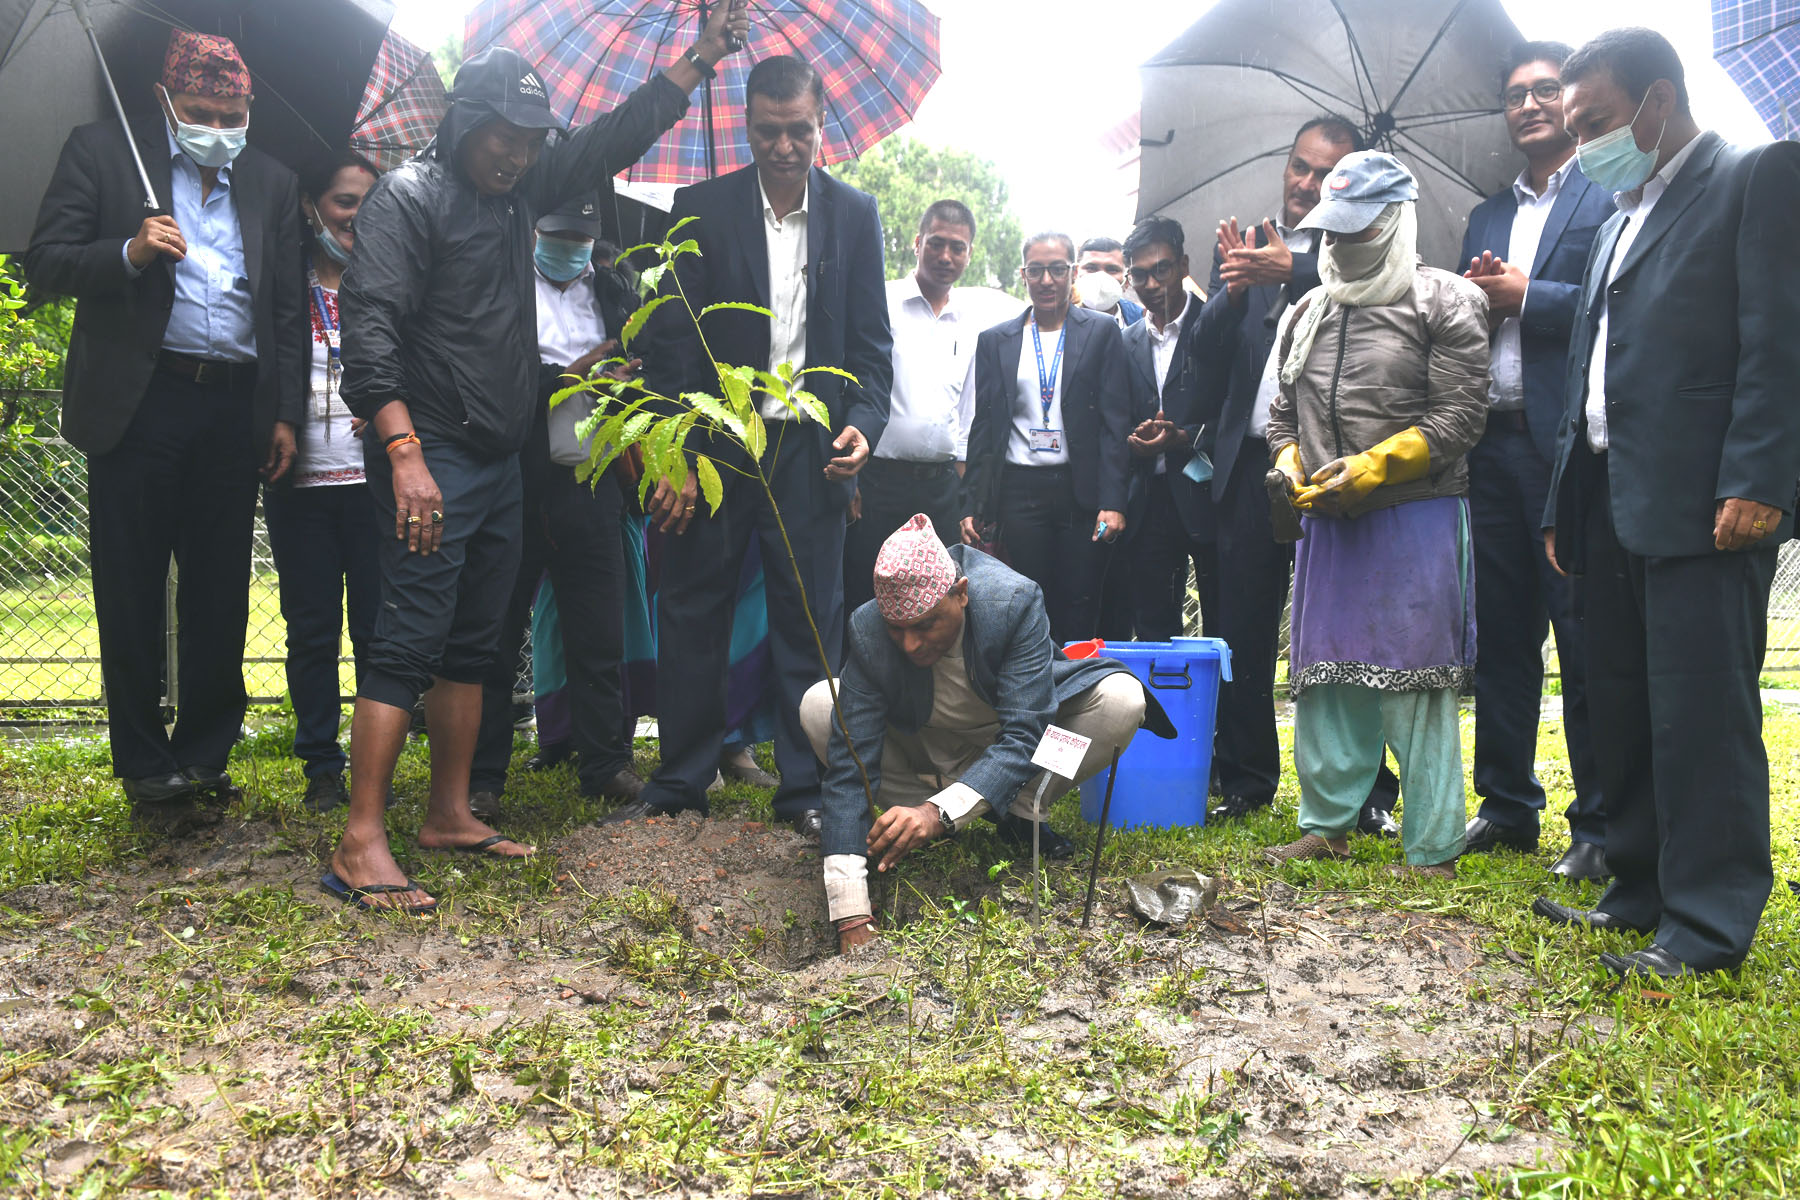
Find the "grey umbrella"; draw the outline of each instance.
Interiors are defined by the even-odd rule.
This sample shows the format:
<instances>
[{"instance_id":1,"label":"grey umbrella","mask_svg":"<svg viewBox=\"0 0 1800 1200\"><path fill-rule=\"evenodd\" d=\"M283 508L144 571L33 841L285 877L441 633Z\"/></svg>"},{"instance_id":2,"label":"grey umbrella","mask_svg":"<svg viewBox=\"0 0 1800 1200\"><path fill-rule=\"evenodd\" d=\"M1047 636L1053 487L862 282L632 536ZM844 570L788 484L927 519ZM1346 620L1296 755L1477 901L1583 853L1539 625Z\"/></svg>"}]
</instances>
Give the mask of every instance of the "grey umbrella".
<instances>
[{"instance_id":1,"label":"grey umbrella","mask_svg":"<svg viewBox=\"0 0 1800 1200\"><path fill-rule=\"evenodd\" d=\"M1299 125L1327 111L1359 124L1373 146L1399 156L1419 178L1420 251L1430 264L1455 267L1467 214L1479 200L1510 183L1521 167L1498 112L1499 74L1504 56L1521 35L1497 0L1222 0L1142 67L1142 137L1138 216L1161 214L1179 219L1199 247L1221 219L1235 216L1248 225L1279 214L1281 171Z\"/></svg>"},{"instance_id":2,"label":"grey umbrella","mask_svg":"<svg viewBox=\"0 0 1800 1200\"><path fill-rule=\"evenodd\" d=\"M0 252L21 250L29 240L39 201L69 130L88 121L122 119L120 110L147 111L171 28L184 28L233 37L252 73L256 95L251 124L251 143L296 166L319 151L343 148L393 10L388 0L0 0L0 111L6 117L7 179L0 187ZM120 106L108 93L115 79Z\"/></svg>"}]
</instances>

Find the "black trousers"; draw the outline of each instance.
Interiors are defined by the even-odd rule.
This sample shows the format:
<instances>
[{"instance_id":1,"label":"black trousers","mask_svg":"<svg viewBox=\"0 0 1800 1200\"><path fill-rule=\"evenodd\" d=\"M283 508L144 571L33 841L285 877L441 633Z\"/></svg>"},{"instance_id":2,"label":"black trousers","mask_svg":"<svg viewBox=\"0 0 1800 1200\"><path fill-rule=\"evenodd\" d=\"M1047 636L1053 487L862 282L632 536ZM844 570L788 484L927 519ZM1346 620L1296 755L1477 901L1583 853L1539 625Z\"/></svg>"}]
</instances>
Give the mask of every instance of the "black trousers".
<instances>
[{"instance_id":1,"label":"black trousers","mask_svg":"<svg viewBox=\"0 0 1800 1200\"><path fill-rule=\"evenodd\" d=\"M841 659L844 620L843 573L847 489L822 478L828 457L814 426L771 420L764 464L820 639L815 642L796 576L774 514L756 481L723 467L724 502L715 516L702 501L686 533L665 539L657 605L658 637L657 685L662 762L642 798L662 806L706 808L705 790L715 777L726 730L726 690L733 612L743 560L752 536L758 540L764 568L777 725L773 752L782 783L773 800L776 815L787 820L819 806L819 768L799 720L800 703L808 687L825 677L817 646L821 642L834 673ZM739 452L727 450L721 454L748 469Z\"/></svg>"},{"instance_id":2,"label":"black trousers","mask_svg":"<svg viewBox=\"0 0 1800 1200\"><path fill-rule=\"evenodd\" d=\"M1606 800L1606 859L1615 880L1596 907L1636 925L1656 929L1656 942L1697 970L1735 968L1748 952L1772 884L1768 760L1761 736L1760 672L1764 658L1768 602L1778 548L1674 558L1642 557L1621 547L1614 528L1605 459L1578 447L1591 482L1584 516L1585 572L1576 591L1587 633L1589 706L1599 787Z\"/></svg>"},{"instance_id":3,"label":"black trousers","mask_svg":"<svg viewBox=\"0 0 1800 1200\"><path fill-rule=\"evenodd\" d=\"M914 514L926 514L946 546L960 542L960 479L953 462L917 463L871 457L856 478L861 501L861 517L846 529L844 567L844 607L847 614L873 598L872 571L882 543Z\"/></svg>"},{"instance_id":4,"label":"black trousers","mask_svg":"<svg viewBox=\"0 0 1800 1200\"><path fill-rule=\"evenodd\" d=\"M1076 504L1068 467L1028 467L1006 463L1002 469L999 509L1000 540L1012 568L1041 586L1054 644L1059 645L1096 636L1102 590L1114 547L1093 537L1098 511Z\"/></svg>"},{"instance_id":5,"label":"black trousers","mask_svg":"<svg viewBox=\"0 0 1800 1200\"><path fill-rule=\"evenodd\" d=\"M1211 636L1219 618L1220 600L1216 542L1193 536L1184 524L1174 502L1167 474L1147 476L1145 510L1121 557L1126 566L1122 572L1116 564L1108 579L1121 574L1129 580L1136 637L1144 641L1167 641L1183 633L1183 619L1191 561L1204 631Z\"/></svg>"},{"instance_id":6,"label":"black trousers","mask_svg":"<svg viewBox=\"0 0 1800 1200\"><path fill-rule=\"evenodd\" d=\"M471 776L472 790L503 790L513 744L511 702L518 658L512 651L523 642L542 576L548 570L561 618L572 741L579 758L579 778L584 794L599 794L616 773L631 766L631 726L624 711L621 674L624 645L625 562L621 530L623 495L610 473L593 488L575 478L573 468L552 463L538 433L520 456L525 512L521 555L501 632L501 650L483 684L482 720Z\"/></svg>"},{"instance_id":7,"label":"black trousers","mask_svg":"<svg viewBox=\"0 0 1800 1200\"><path fill-rule=\"evenodd\" d=\"M286 629L286 678L297 724L294 750L309 777L341 774L347 763L338 739L342 715L339 659L346 614L360 686L380 602L380 537L365 486L353 484L292 488L277 484L265 489L263 502L271 549L279 576L281 609Z\"/></svg>"},{"instance_id":8,"label":"black trousers","mask_svg":"<svg viewBox=\"0 0 1800 1200\"><path fill-rule=\"evenodd\" d=\"M247 699L242 671L257 482L251 415L252 380L202 386L158 370L119 446L88 460L90 553L114 774L136 780L195 767L221 771L240 732ZM172 555L177 568L177 718L172 734L165 730L161 709L164 656L165 582Z\"/></svg>"},{"instance_id":9,"label":"black trousers","mask_svg":"<svg viewBox=\"0 0 1800 1200\"><path fill-rule=\"evenodd\" d=\"M1564 726L1575 795L1566 812L1574 841L1604 842L1605 826L1589 721L1585 645L1581 623L1575 619L1570 581L1555 571L1545 556L1541 529L1551 470L1517 414L1494 413L1484 436L1468 456L1471 527L1478 585L1476 596L1478 651L1474 682L1476 701L1473 783L1482 800L1480 817L1535 839L1547 796L1534 771L1543 678L1541 650L1547 631L1554 629L1561 671Z\"/></svg>"}]
</instances>

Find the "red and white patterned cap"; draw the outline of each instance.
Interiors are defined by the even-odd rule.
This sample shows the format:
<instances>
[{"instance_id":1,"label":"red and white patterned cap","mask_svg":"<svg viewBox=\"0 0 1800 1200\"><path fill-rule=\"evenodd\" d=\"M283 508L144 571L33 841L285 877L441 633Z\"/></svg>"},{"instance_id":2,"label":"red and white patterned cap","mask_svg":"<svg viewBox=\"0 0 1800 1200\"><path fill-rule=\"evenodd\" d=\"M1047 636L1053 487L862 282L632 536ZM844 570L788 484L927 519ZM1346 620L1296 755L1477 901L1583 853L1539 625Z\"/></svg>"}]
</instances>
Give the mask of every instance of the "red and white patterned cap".
<instances>
[{"instance_id":1,"label":"red and white patterned cap","mask_svg":"<svg viewBox=\"0 0 1800 1200\"><path fill-rule=\"evenodd\" d=\"M173 94L189 94L211 98L250 96L252 92L251 77L234 43L225 37L200 34L178 29L171 32L161 78L164 89Z\"/></svg>"},{"instance_id":2,"label":"red and white patterned cap","mask_svg":"<svg viewBox=\"0 0 1800 1200\"><path fill-rule=\"evenodd\" d=\"M916 514L883 542L874 567L873 583L876 602L882 618L889 623L904 624L919 620L947 595L956 582L956 565L937 535L929 518L923 514Z\"/></svg>"}]
</instances>

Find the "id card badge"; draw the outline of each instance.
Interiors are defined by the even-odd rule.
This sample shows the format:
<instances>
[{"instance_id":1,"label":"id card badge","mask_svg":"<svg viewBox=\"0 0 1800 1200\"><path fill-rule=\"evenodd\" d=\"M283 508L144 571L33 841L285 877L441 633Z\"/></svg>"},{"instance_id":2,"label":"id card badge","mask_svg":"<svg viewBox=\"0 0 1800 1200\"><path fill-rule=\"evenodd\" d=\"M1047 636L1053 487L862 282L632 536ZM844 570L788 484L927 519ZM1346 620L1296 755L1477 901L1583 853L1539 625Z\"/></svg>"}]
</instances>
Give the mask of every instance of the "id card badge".
<instances>
[{"instance_id":1,"label":"id card badge","mask_svg":"<svg viewBox=\"0 0 1800 1200\"><path fill-rule=\"evenodd\" d=\"M1213 464L1206 453L1196 450L1182 469L1182 475L1197 484L1208 483L1214 476Z\"/></svg>"},{"instance_id":2,"label":"id card badge","mask_svg":"<svg viewBox=\"0 0 1800 1200\"><path fill-rule=\"evenodd\" d=\"M1054 429L1042 429L1034 428L1029 430L1029 449L1034 453L1058 453L1062 451L1062 431Z\"/></svg>"}]
</instances>

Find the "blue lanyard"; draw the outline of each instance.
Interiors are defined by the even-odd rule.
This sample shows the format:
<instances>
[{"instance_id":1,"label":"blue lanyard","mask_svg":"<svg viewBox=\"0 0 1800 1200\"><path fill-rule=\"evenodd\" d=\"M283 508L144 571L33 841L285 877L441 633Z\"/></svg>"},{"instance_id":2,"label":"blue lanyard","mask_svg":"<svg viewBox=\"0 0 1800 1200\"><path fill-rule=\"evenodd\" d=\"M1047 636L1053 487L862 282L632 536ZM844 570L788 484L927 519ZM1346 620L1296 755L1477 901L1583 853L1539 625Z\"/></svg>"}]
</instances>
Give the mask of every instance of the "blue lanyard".
<instances>
[{"instance_id":1,"label":"blue lanyard","mask_svg":"<svg viewBox=\"0 0 1800 1200\"><path fill-rule=\"evenodd\" d=\"M1040 386L1040 398L1043 422L1047 425L1055 395L1055 389L1066 332L1066 323L1058 332L1058 339L1047 375L1038 325L1033 314L1031 322Z\"/></svg>"},{"instance_id":2,"label":"blue lanyard","mask_svg":"<svg viewBox=\"0 0 1800 1200\"><path fill-rule=\"evenodd\" d=\"M312 287L315 309L322 324L328 333L338 331L338 323L326 302L322 286L316 284ZM340 358L339 346L327 338L329 358L335 367Z\"/></svg>"}]
</instances>

